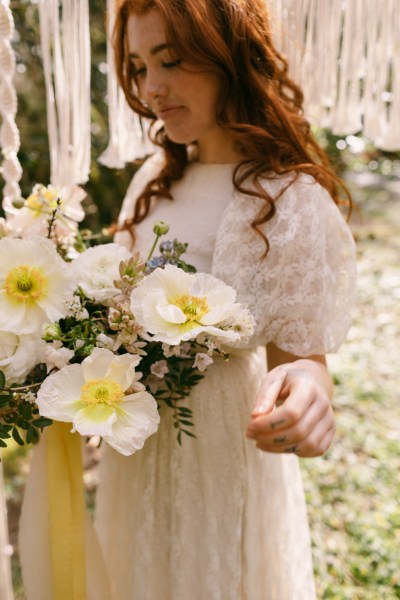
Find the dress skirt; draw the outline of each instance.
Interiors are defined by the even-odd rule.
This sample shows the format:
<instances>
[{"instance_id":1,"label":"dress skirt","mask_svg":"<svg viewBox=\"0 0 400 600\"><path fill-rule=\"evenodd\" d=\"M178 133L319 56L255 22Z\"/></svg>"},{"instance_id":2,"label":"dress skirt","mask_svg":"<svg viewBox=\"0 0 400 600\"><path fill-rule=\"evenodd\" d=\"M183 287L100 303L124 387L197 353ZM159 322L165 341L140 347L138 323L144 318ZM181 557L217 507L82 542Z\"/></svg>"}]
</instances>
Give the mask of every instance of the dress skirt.
<instances>
[{"instance_id":1,"label":"dress skirt","mask_svg":"<svg viewBox=\"0 0 400 600\"><path fill-rule=\"evenodd\" d=\"M100 482L97 496L95 525L107 567L114 600L315 600L315 594L308 523L302 482L297 456L269 454L256 449L254 443L244 435L266 362L264 349L234 350L228 363L218 359L208 369L186 403L193 409L196 439L183 436L182 447L177 441L170 407L161 408L161 422L158 432L146 441L144 448L131 457L124 457L105 445L100 470Z\"/></svg>"}]
</instances>

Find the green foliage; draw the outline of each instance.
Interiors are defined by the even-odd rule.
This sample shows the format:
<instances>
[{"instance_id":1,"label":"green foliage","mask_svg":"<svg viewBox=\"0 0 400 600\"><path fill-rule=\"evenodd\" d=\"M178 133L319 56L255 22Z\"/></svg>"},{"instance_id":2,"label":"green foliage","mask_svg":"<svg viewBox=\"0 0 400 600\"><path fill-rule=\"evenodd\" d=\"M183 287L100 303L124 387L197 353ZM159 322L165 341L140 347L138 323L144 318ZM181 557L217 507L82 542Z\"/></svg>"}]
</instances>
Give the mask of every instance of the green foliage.
<instances>
[{"instance_id":1,"label":"green foliage","mask_svg":"<svg viewBox=\"0 0 400 600\"><path fill-rule=\"evenodd\" d=\"M7 448L9 440L13 439L20 447L26 444L34 444L38 442L40 435L44 428L52 424L52 420L40 417L37 405L26 399L26 395L21 393L21 389L16 386L11 386L7 388L4 373L0 371L0 448Z\"/></svg>"}]
</instances>

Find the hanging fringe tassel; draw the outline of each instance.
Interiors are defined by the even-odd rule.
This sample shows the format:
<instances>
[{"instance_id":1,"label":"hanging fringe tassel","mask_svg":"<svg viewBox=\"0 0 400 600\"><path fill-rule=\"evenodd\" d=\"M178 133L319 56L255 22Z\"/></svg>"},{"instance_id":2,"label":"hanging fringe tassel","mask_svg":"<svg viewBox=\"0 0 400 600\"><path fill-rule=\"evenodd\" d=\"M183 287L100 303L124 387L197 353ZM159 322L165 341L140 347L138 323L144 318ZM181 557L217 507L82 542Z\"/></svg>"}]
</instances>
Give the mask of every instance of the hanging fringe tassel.
<instances>
[{"instance_id":1,"label":"hanging fringe tassel","mask_svg":"<svg viewBox=\"0 0 400 600\"><path fill-rule=\"evenodd\" d=\"M18 183L22 175L22 170L17 155L20 145L20 138L18 129L15 122L15 118L17 110L17 97L13 82L13 78L15 71L15 56L11 44L14 31L14 23L12 14L9 4L9 0L0 0L0 113L1 117L0 138L0 146L3 156L1 171L5 184L3 191L3 206L5 207L21 194L20 188Z\"/></svg>"},{"instance_id":2,"label":"hanging fringe tassel","mask_svg":"<svg viewBox=\"0 0 400 600\"><path fill-rule=\"evenodd\" d=\"M353 134L361 131L380 148L393 151L400 149L400 3L396 0L387 0L379 4L374 0L269 0L269 5L279 26L275 39L277 45L288 59L291 76L302 86L305 96L305 114L312 122L331 129L337 135Z\"/></svg>"},{"instance_id":3,"label":"hanging fringe tassel","mask_svg":"<svg viewBox=\"0 0 400 600\"><path fill-rule=\"evenodd\" d=\"M117 81L112 43L111 43L115 19L115 0L107 0L107 33L108 97L109 127L109 145L99 158L99 162L111 168L122 168L126 163L145 156L154 152L154 147L148 139L148 123L133 112L128 105L124 95Z\"/></svg>"},{"instance_id":4,"label":"hanging fringe tassel","mask_svg":"<svg viewBox=\"0 0 400 600\"><path fill-rule=\"evenodd\" d=\"M89 15L88 0L39 0L39 6L41 41L46 87L48 128L51 165L51 181L53 185L69 185L73 183L84 183L88 180L90 167L90 52Z\"/></svg>"},{"instance_id":5,"label":"hanging fringe tassel","mask_svg":"<svg viewBox=\"0 0 400 600\"><path fill-rule=\"evenodd\" d=\"M288 60L291 77L301 85L305 96L305 114L310 121L322 127L329 128L337 135L348 135L361 131L382 149L395 151L400 149L400 1L388 0L379 3L375 0L266 0L270 9L273 33L277 47ZM120 168L124 163L151 152L152 148L146 141L139 119L133 115L126 103L116 81L112 50L109 43L108 54L110 144L100 160L108 166ZM111 26L113 21L115 0L107 0Z\"/></svg>"}]
</instances>

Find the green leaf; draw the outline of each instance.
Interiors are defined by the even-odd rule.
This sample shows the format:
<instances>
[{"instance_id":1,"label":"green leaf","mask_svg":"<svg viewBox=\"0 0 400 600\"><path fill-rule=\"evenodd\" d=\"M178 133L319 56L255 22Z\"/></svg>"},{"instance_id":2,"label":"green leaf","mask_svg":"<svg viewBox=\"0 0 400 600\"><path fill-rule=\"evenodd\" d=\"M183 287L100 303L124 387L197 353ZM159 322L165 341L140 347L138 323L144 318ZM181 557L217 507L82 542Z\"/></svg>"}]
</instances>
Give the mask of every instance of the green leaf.
<instances>
[{"instance_id":1,"label":"green leaf","mask_svg":"<svg viewBox=\"0 0 400 600\"><path fill-rule=\"evenodd\" d=\"M11 437L10 434L2 429L0 429L0 438L5 439L7 439Z\"/></svg>"},{"instance_id":2,"label":"green leaf","mask_svg":"<svg viewBox=\"0 0 400 600\"><path fill-rule=\"evenodd\" d=\"M6 379L5 375L1 370L0 372L0 389L3 389L5 387L6 383Z\"/></svg>"},{"instance_id":3,"label":"green leaf","mask_svg":"<svg viewBox=\"0 0 400 600\"><path fill-rule=\"evenodd\" d=\"M0 398L0 408L5 406L9 403L12 398L12 395L1 395Z\"/></svg>"},{"instance_id":4,"label":"green leaf","mask_svg":"<svg viewBox=\"0 0 400 600\"><path fill-rule=\"evenodd\" d=\"M7 444L1 439L0 440L0 447L7 448Z\"/></svg>"},{"instance_id":5,"label":"green leaf","mask_svg":"<svg viewBox=\"0 0 400 600\"><path fill-rule=\"evenodd\" d=\"M17 443L18 445L23 446L24 444L24 442L21 437L16 427L14 427L12 431L12 436Z\"/></svg>"},{"instance_id":6,"label":"green leaf","mask_svg":"<svg viewBox=\"0 0 400 600\"><path fill-rule=\"evenodd\" d=\"M187 420L180 420L180 423L184 425L190 426L194 426L195 425L191 422Z\"/></svg>"},{"instance_id":7,"label":"green leaf","mask_svg":"<svg viewBox=\"0 0 400 600\"><path fill-rule=\"evenodd\" d=\"M39 428L43 428L51 425L53 422L52 420L44 417L40 417L40 418L34 420L32 423L35 427Z\"/></svg>"},{"instance_id":8,"label":"green leaf","mask_svg":"<svg viewBox=\"0 0 400 600\"><path fill-rule=\"evenodd\" d=\"M185 434L189 436L189 437L196 438L196 435L189 431L184 429L180 430Z\"/></svg>"},{"instance_id":9,"label":"green leaf","mask_svg":"<svg viewBox=\"0 0 400 600\"><path fill-rule=\"evenodd\" d=\"M33 426L31 425L28 430L26 436L26 441L28 444L32 443L32 442L34 438L34 434L35 430Z\"/></svg>"}]
</instances>

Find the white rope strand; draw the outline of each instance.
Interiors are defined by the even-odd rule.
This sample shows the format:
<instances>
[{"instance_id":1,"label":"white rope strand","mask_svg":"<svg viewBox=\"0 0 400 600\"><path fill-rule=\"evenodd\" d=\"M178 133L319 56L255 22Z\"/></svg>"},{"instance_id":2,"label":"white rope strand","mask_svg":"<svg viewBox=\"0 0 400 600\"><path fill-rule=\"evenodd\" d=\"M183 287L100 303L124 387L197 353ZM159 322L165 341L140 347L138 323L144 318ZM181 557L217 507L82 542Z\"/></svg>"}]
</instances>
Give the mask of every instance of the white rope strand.
<instances>
[{"instance_id":1,"label":"white rope strand","mask_svg":"<svg viewBox=\"0 0 400 600\"><path fill-rule=\"evenodd\" d=\"M74 183L84 183L88 180L90 168L90 44L88 0L39 0L39 6L41 41L46 87L48 129L51 166L51 182L55 185L68 185Z\"/></svg>"},{"instance_id":2,"label":"white rope strand","mask_svg":"<svg viewBox=\"0 0 400 600\"><path fill-rule=\"evenodd\" d=\"M107 0L107 18L108 22L107 33L107 67L108 79L107 83L108 97L109 131L109 143L106 149L99 158L99 162L111 168L121 168L127 163L152 153L154 149L147 136L148 124L131 110L126 101L122 90L118 85L115 67L114 54L111 42L115 19L115 0Z\"/></svg>"},{"instance_id":3,"label":"white rope strand","mask_svg":"<svg viewBox=\"0 0 400 600\"><path fill-rule=\"evenodd\" d=\"M1 170L5 183L3 191L3 204L6 205L15 198L20 196L21 191L18 183L22 175L22 170L17 155L20 145L20 135L15 120L17 109L17 97L13 81L15 70L15 56L11 44L14 31L14 22L8 0L0 0L0 113L1 117L0 138L0 146L3 156Z\"/></svg>"},{"instance_id":4,"label":"white rope strand","mask_svg":"<svg viewBox=\"0 0 400 600\"><path fill-rule=\"evenodd\" d=\"M332 129L338 135L348 135L361 131L379 147L388 150L400 150L400 0L266 0L271 13L273 34L277 47L288 60L290 74L303 88L305 99L305 114L310 121L320 126ZM110 144L100 160L108 166L120 167L126 162L149 151L144 141L138 118L133 117L117 85L111 45L109 45L109 102ZM115 0L108 0L108 14L113 15Z\"/></svg>"}]
</instances>

